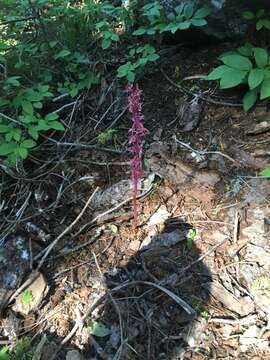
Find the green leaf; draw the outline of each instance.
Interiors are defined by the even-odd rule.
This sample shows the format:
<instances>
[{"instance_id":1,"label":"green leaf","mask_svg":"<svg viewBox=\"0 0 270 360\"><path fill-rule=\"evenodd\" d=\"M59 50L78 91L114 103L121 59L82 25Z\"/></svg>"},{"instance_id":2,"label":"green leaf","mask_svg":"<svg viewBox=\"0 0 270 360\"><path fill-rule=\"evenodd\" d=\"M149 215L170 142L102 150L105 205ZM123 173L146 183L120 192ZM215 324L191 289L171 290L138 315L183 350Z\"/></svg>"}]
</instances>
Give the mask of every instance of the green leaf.
<instances>
[{"instance_id":1,"label":"green leaf","mask_svg":"<svg viewBox=\"0 0 270 360\"><path fill-rule=\"evenodd\" d=\"M244 13L243 11L243 17L247 20L251 20L255 18L255 16L253 12L249 11L245 11Z\"/></svg>"},{"instance_id":2,"label":"green leaf","mask_svg":"<svg viewBox=\"0 0 270 360\"><path fill-rule=\"evenodd\" d=\"M260 92L260 99L262 100L270 97L270 79L266 79L262 82Z\"/></svg>"},{"instance_id":3,"label":"green leaf","mask_svg":"<svg viewBox=\"0 0 270 360\"><path fill-rule=\"evenodd\" d=\"M258 20L256 23L256 30L258 31L262 29L264 25L263 20L259 19L261 20Z\"/></svg>"},{"instance_id":4,"label":"green leaf","mask_svg":"<svg viewBox=\"0 0 270 360\"><path fill-rule=\"evenodd\" d=\"M228 66L224 65L222 65L216 68L211 72L210 73L207 77L206 80L216 80L221 78L224 73L224 72L228 70Z\"/></svg>"},{"instance_id":5,"label":"green leaf","mask_svg":"<svg viewBox=\"0 0 270 360\"><path fill-rule=\"evenodd\" d=\"M51 123L50 121L48 125L51 126L49 127L55 130L64 131L65 129L63 125L58 121L51 121Z\"/></svg>"},{"instance_id":6,"label":"green leaf","mask_svg":"<svg viewBox=\"0 0 270 360\"><path fill-rule=\"evenodd\" d=\"M0 133L7 133L11 131L11 130L10 126L6 125L0 125Z\"/></svg>"},{"instance_id":7,"label":"green leaf","mask_svg":"<svg viewBox=\"0 0 270 360\"><path fill-rule=\"evenodd\" d=\"M253 48L253 52L254 52L255 59L257 66L261 68L266 66L268 61L268 54L266 50L262 48Z\"/></svg>"},{"instance_id":8,"label":"green leaf","mask_svg":"<svg viewBox=\"0 0 270 360\"><path fill-rule=\"evenodd\" d=\"M26 159L28 154L28 152L27 148L21 147L21 145L18 149L18 153L19 155L22 159Z\"/></svg>"},{"instance_id":9,"label":"green leaf","mask_svg":"<svg viewBox=\"0 0 270 360\"><path fill-rule=\"evenodd\" d=\"M260 174L261 176L270 177L270 167L269 167L267 168L266 168L260 171Z\"/></svg>"},{"instance_id":10,"label":"green leaf","mask_svg":"<svg viewBox=\"0 0 270 360\"><path fill-rule=\"evenodd\" d=\"M40 102L33 102L33 104L34 108L41 109L43 106L44 105Z\"/></svg>"},{"instance_id":11,"label":"green leaf","mask_svg":"<svg viewBox=\"0 0 270 360\"><path fill-rule=\"evenodd\" d=\"M270 30L270 20L266 19L263 19L262 21L263 25L266 29Z\"/></svg>"},{"instance_id":12,"label":"green leaf","mask_svg":"<svg viewBox=\"0 0 270 360\"><path fill-rule=\"evenodd\" d=\"M211 9L209 7L205 6L203 7L198 9L195 13L193 18L198 19L204 18L208 16L211 12Z\"/></svg>"},{"instance_id":13,"label":"green leaf","mask_svg":"<svg viewBox=\"0 0 270 360\"><path fill-rule=\"evenodd\" d=\"M229 66L232 68L239 70L249 70L252 68L252 64L250 60L247 58L243 56L235 54L236 55L227 55L221 56L221 59L224 64Z\"/></svg>"},{"instance_id":14,"label":"green leaf","mask_svg":"<svg viewBox=\"0 0 270 360\"><path fill-rule=\"evenodd\" d=\"M32 147L36 146L36 142L30 139L26 139L28 140L24 140L21 144L22 147L27 148L34 148Z\"/></svg>"},{"instance_id":15,"label":"green leaf","mask_svg":"<svg viewBox=\"0 0 270 360\"><path fill-rule=\"evenodd\" d=\"M157 60L157 58L158 60L160 56L158 54L154 53L155 54L151 54L147 56L147 60L152 62Z\"/></svg>"},{"instance_id":16,"label":"green leaf","mask_svg":"<svg viewBox=\"0 0 270 360\"><path fill-rule=\"evenodd\" d=\"M242 55L248 57L252 56L253 52L253 46L249 43L248 42L243 46L240 47L236 50Z\"/></svg>"},{"instance_id":17,"label":"green leaf","mask_svg":"<svg viewBox=\"0 0 270 360\"><path fill-rule=\"evenodd\" d=\"M132 83L133 83L135 79L135 75L133 71L129 71L127 75L127 80Z\"/></svg>"},{"instance_id":18,"label":"green leaf","mask_svg":"<svg viewBox=\"0 0 270 360\"><path fill-rule=\"evenodd\" d=\"M105 337L109 335L110 334L110 330L100 321L93 321L88 327L90 334L99 337Z\"/></svg>"},{"instance_id":19,"label":"green leaf","mask_svg":"<svg viewBox=\"0 0 270 360\"><path fill-rule=\"evenodd\" d=\"M71 54L71 50L70 52L68 49L64 49L62 50L54 56L55 61L56 60L64 58Z\"/></svg>"},{"instance_id":20,"label":"green leaf","mask_svg":"<svg viewBox=\"0 0 270 360\"><path fill-rule=\"evenodd\" d=\"M4 156L9 154L13 152L15 149L17 145L14 143L2 143L0 146L0 156Z\"/></svg>"},{"instance_id":21,"label":"green leaf","mask_svg":"<svg viewBox=\"0 0 270 360\"><path fill-rule=\"evenodd\" d=\"M190 20L192 25L195 26L203 26L207 24L207 21L204 19L192 19Z\"/></svg>"},{"instance_id":22,"label":"green leaf","mask_svg":"<svg viewBox=\"0 0 270 360\"><path fill-rule=\"evenodd\" d=\"M249 87L251 90L255 88L261 84L264 78L264 71L261 69L259 69L255 68L250 71L248 77L248 83Z\"/></svg>"},{"instance_id":23,"label":"green leaf","mask_svg":"<svg viewBox=\"0 0 270 360\"><path fill-rule=\"evenodd\" d=\"M21 299L23 304L26 305L28 305L33 299L33 295L31 291L29 290L25 290L22 295Z\"/></svg>"},{"instance_id":24,"label":"green leaf","mask_svg":"<svg viewBox=\"0 0 270 360\"><path fill-rule=\"evenodd\" d=\"M184 16L188 19L192 17L194 10L194 4L193 2L189 2L185 5L184 12Z\"/></svg>"},{"instance_id":25,"label":"green leaf","mask_svg":"<svg viewBox=\"0 0 270 360\"><path fill-rule=\"evenodd\" d=\"M19 129L15 129L13 133L13 136L14 140L19 141L20 141L21 137L21 130Z\"/></svg>"},{"instance_id":26,"label":"green leaf","mask_svg":"<svg viewBox=\"0 0 270 360\"><path fill-rule=\"evenodd\" d=\"M18 76L12 76L14 77L10 77L6 79L5 83L8 84L18 87L21 85L19 81L16 79L20 79L20 77Z\"/></svg>"},{"instance_id":27,"label":"green leaf","mask_svg":"<svg viewBox=\"0 0 270 360\"><path fill-rule=\"evenodd\" d=\"M110 47L111 43L112 42L110 38L108 39L103 39L102 42L101 47L102 45L102 49L106 49Z\"/></svg>"},{"instance_id":28,"label":"green leaf","mask_svg":"<svg viewBox=\"0 0 270 360\"><path fill-rule=\"evenodd\" d=\"M33 115L33 106L31 102L25 100L23 101L22 101L21 105L25 113L30 114L28 115Z\"/></svg>"},{"instance_id":29,"label":"green leaf","mask_svg":"<svg viewBox=\"0 0 270 360\"><path fill-rule=\"evenodd\" d=\"M45 120L48 121L53 121L59 118L59 115L57 113L53 112L51 113L50 113L45 116Z\"/></svg>"},{"instance_id":30,"label":"green leaf","mask_svg":"<svg viewBox=\"0 0 270 360\"><path fill-rule=\"evenodd\" d=\"M10 356L8 355L9 349L9 347L7 346L5 346L1 348L0 351L0 360L12 360Z\"/></svg>"},{"instance_id":31,"label":"green leaf","mask_svg":"<svg viewBox=\"0 0 270 360\"><path fill-rule=\"evenodd\" d=\"M179 24L178 25L178 29L180 30L184 30L188 29L191 25L191 21L188 20L183 22Z\"/></svg>"},{"instance_id":32,"label":"green leaf","mask_svg":"<svg viewBox=\"0 0 270 360\"><path fill-rule=\"evenodd\" d=\"M236 69L230 68L228 66L228 68L223 74L220 81L220 88L223 89L231 88L236 86L242 83L244 81L243 80L247 74L247 71L240 71Z\"/></svg>"},{"instance_id":33,"label":"green leaf","mask_svg":"<svg viewBox=\"0 0 270 360\"><path fill-rule=\"evenodd\" d=\"M147 28L143 27L138 28L140 29L135 30L132 34L136 36L139 36L145 34L147 32Z\"/></svg>"},{"instance_id":34,"label":"green leaf","mask_svg":"<svg viewBox=\"0 0 270 360\"><path fill-rule=\"evenodd\" d=\"M29 127L28 130L29 135L34 139L37 140L39 136L38 130L37 130L35 126L31 127Z\"/></svg>"},{"instance_id":35,"label":"green leaf","mask_svg":"<svg viewBox=\"0 0 270 360\"><path fill-rule=\"evenodd\" d=\"M253 106L256 103L258 95L258 92L254 90L249 90L245 95L243 99L243 106L245 111L249 111Z\"/></svg>"}]
</instances>

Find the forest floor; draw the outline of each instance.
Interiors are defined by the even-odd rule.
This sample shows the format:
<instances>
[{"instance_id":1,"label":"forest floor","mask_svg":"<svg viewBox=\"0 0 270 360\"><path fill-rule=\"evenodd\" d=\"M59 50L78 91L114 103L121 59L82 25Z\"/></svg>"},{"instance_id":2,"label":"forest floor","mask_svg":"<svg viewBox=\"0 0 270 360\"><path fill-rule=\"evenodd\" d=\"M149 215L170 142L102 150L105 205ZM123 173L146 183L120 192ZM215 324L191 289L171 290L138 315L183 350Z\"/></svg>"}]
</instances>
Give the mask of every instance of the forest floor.
<instances>
[{"instance_id":1,"label":"forest floor","mask_svg":"<svg viewBox=\"0 0 270 360\"><path fill-rule=\"evenodd\" d=\"M30 255L22 266L25 281L35 273L36 265L42 275L5 307L1 324L1 344L9 344L19 337L28 336L32 339L37 359L79 359L78 350L82 359L202 360L219 359L270 359L270 180L257 175L260 169L269 166L270 116L266 104L259 105L251 113L245 113L239 104L241 96L238 92L216 90L215 85L201 79L216 63L216 56L225 49L224 45L206 49L163 49L166 59L159 69L153 68L140 84L142 92L144 123L149 132L145 140L144 172L142 185L144 189L138 200L139 226L134 228L128 145L128 132L130 121L122 85L104 83L102 92L91 98L80 99L66 119L68 131L54 144L45 139L23 168L3 174L2 200L6 207L2 230L10 244L26 248ZM107 143L96 145L98 136L109 128L113 130ZM71 143L92 145L87 147L72 146ZM261 130L263 121L269 125ZM9 256L17 260L18 253Z\"/></svg>"}]
</instances>

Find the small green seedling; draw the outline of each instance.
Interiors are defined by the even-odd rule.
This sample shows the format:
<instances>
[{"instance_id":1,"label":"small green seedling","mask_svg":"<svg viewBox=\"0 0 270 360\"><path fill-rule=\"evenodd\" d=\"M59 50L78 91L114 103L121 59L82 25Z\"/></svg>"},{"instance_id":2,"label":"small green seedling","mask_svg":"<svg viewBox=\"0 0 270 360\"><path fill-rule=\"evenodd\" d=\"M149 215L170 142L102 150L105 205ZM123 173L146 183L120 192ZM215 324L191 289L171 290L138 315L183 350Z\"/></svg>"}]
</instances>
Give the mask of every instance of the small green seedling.
<instances>
[{"instance_id":1,"label":"small green seedling","mask_svg":"<svg viewBox=\"0 0 270 360\"><path fill-rule=\"evenodd\" d=\"M93 321L88 327L88 332L89 330L90 334L98 337L105 337L109 335L110 333L110 329L108 329L105 325L105 324L100 321Z\"/></svg>"},{"instance_id":2,"label":"small green seedling","mask_svg":"<svg viewBox=\"0 0 270 360\"><path fill-rule=\"evenodd\" d=\"M193 246L194 240L197 235L197 231L194 229L189 229L188 234L187 232L186 245L188 250L191 250Z\"/></svg>"},{"instance_id":3,"label":"small green seedling","mask_svg":"<svg viewBox=\"0 0 270 360\"><path fill-rule=\"evenodd\" d=\"M270 177L270 167L269 167L267 168L266 168L260 171L260 175L266 177Z\"/></svg>"},{"instance_id":4,"label":"small green seedling","mask_svg":"<svg viewBox=\"0 0 270 360\"><path fill-rule=\"evenodd\" d=\"M30 304L30 303L33 299L33 295L31 291L29 290L25 290L22 295L22 299L21 299L23 304L26 305Z\"/></svg>"}]
</instances>

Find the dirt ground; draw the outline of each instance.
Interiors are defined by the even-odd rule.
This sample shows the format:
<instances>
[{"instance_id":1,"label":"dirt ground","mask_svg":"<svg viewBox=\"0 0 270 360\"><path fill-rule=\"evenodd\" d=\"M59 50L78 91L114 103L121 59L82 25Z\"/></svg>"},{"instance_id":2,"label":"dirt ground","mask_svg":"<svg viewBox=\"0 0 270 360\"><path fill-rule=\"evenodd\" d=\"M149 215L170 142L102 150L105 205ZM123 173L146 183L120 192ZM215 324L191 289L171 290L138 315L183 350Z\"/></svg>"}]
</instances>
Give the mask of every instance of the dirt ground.
<instances>
[{"instance_id":1,"label":"dirt ground","mask_svg":"<svg viewBox=\"0 0 270 360\"><path fill-rule=\"evenodd\" d=\"M216 56L226 48L227 44L211 49L165 49L165 59L158 69L152 69L141 83L145 126L149 131L144 143L144 180L150 184L138 200L139 226L134 228L130 189L113 192L112 187L121 188L121 182L130 180L128 144L128 131L130 123L123 86L119 84L107 91L111 84L104 84L103 92L92 98L85 98L75 111L76 121L67 113L68 130L55 145L45 139L23 168L9 173L2 172L2 196L6 206L1 232L9 236L21 236L31 249L30 267L37 264L45 250L80 215L85 204L98 186L100 194L106 189L109 201L93 199L75 224L57 242L40 269L46 280L48 289L37 306L26 314L15 312L20 322L14 336L7 329L13 303L6 307L1 328L2 343L14 342L14 337L29 336L36 347L46 333L46 343L42 344L41 359L66 359L66 353L73 349L79 350L84 359L145 359L149 360L256 359L270 359L270 250L269 241L270 219L270 181L258 177L258 170L269 165L269 132L256 133L256 124L270 120L266 102L247 114L237 105L240 101L239 92L222 92L201 78L216 64ZM96 145L98 135L110 127L118 131L103 145ZM192 181L182 180L184 165L192 170ZM67 145L71 143L89 144L89 148ZM100 331L91 332L96 325L101 327ZM193 129L187 129L193 119ZM115 105L105 112L114 101Z\"/></svg>"}]
</instances>

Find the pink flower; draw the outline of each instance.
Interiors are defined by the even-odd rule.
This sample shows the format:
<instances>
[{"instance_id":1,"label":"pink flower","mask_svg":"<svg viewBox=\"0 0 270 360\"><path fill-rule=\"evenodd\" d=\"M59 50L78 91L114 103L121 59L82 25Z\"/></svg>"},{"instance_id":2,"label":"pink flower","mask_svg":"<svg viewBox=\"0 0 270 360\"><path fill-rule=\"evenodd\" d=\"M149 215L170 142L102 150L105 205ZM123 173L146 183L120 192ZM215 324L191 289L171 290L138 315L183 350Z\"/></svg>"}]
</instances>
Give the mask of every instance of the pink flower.
<instances>
[{"instance_id":1,"label":"pink flower","mask_svg":"<svg viewBox=\"0 0 270 360\"><path fill-rule=\"evenodd\" d=\"M133 158L130 162L134 186L133 195L134 222L135 226L139 225L138 224L138 219L137 198L138 188L140 177L142 173L142 164L141 160L143 152L142 148L141 143L143 139L148 132L144 127L143 122L143 117L141 114L141 101L140 96L141 92L137 85L132 84L127 86L128 100L128 109L131 114L132 126L130 130L129 142L131 146L131 153L133 154Z\"/></svg>"}]
</instances>

